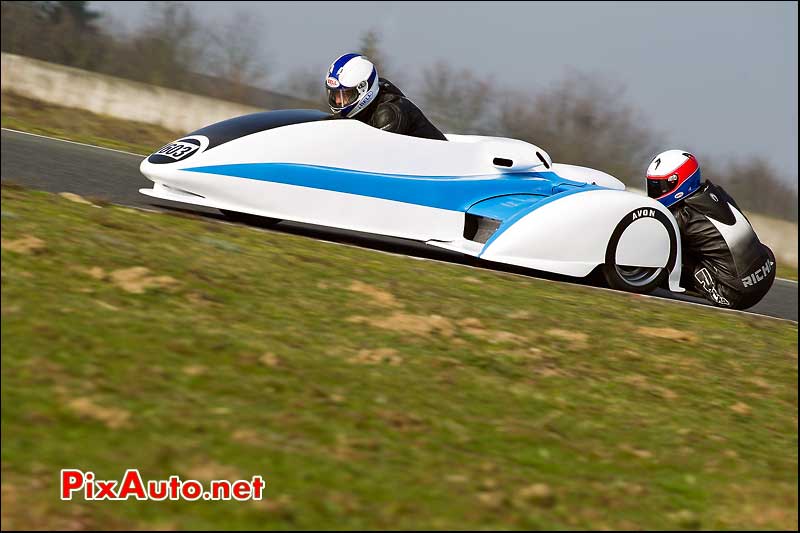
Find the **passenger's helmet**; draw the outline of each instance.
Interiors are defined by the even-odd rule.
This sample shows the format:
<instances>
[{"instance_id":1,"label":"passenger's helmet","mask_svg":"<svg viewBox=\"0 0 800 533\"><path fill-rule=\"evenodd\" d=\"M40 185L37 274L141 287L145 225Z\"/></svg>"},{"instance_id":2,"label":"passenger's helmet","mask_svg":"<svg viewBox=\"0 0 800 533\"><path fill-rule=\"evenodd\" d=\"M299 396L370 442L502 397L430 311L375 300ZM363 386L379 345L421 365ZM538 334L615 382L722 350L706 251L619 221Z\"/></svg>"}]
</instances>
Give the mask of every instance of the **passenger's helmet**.
<instances>
[{"instance_id":1,"label":"passenger's helmet","mask_svg":"<svg viewBox=\"0 0 800 533\"><path fill-rule=\"evenodd\" d=\"M667 207L671 206L695 192L701 186L701 174L698 161L693 154L680 150L670 150L661 153L654 158L647 170L647 192L648 196L657 200Z\"/></svg>"},{"instance_id":2,"label":"passenger's helmet","mask_svg":"<svg viewBox=\"0 0 800 533\"><path fill-rule=\"evenodd\" d=\"M353 117L373 101L378 93L378 74L374 65L365 56L354 53L349 53L339 57L331 64L325 81L329 105L333 113L345 118Z\"/></svg>"}]
</instances>

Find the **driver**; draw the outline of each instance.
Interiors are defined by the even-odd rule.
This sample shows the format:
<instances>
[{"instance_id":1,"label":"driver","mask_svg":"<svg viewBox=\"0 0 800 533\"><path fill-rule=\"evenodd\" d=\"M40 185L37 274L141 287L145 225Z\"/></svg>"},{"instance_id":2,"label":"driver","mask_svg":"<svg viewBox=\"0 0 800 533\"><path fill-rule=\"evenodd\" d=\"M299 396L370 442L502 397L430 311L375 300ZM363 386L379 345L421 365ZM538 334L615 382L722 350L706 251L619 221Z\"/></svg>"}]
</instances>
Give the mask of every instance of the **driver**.
<instances>
[{"instance_id":1,"label":"driver","mask_svg":"<svg viewBox=\"0 0 800 533\"><path fill-rule=\"evenodd\" d=\"M701 172L695 156L682 150L669 150L656 156L647 169L647 194L669 208L677 220L683 245L683 272L687 279L682 280L682 285L693 288L717 306L745 310L760 301L770 288L775 277L775 258L772 251L758 239L752 227L735 202L722 188L708 181L701 183Z\"/></svg>"},{"instance_id":2,"label":"driver","mask_svg":"<svg viewBox=\"0 0 800 533\"><path fill-rule=\"evenodd\" d=\"M349 53L339 57L331 64L326 79L328 103L335 118L352 118L385 131L429 139L448 140L399 89L386 79L379 78L375 67L364 55Z\"/></svg>"}]
</instances>

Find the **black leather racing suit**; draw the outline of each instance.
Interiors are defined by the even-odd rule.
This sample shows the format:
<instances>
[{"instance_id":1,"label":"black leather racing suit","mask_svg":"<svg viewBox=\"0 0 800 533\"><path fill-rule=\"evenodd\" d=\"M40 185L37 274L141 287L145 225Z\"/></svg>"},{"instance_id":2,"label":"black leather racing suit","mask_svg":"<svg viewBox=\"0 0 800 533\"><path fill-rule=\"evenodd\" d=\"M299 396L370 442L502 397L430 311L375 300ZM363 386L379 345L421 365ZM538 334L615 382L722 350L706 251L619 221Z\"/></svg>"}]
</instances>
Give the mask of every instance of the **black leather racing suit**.
<instances>
[{"instance_id":1,"label":"black leather racing suit","mask_svg":"<svg viewBox=\"0 0 800 533\"><path fill-rule=\"evenodd\" d=\"M374 101L352 118L388 132L397 133L417 137L440 140L446 140L445 136L426 118L419 108L406 98L402 92L388 80L379 77L379 89L378 94Z\"/></svg>"},{"instance_id":2,"label":"black leather racing suit","mask_svg":"<svg viewBox=\"0 0 800 533\"><path fill-rule=\"evenodd\" d=\"M684 287L693 288L718 306L739 309L746 309L756 304L767 293L775 278L775 258L773 252L759 240L749 222L741 212L733 199L721 188L708 181L690 196L670 208L677 220L681 233L683 256Z\"/></svg>"}]
</instances>

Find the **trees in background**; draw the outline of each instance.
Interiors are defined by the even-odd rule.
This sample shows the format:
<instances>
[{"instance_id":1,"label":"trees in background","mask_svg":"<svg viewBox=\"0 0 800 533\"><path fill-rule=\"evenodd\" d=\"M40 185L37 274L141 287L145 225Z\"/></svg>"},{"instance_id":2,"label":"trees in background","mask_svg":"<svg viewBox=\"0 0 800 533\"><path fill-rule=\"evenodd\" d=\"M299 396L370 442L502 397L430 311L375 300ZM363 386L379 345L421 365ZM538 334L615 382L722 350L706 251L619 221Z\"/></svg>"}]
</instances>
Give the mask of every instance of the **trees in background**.
<instances>
[{"instance_id":1,"label":"trees in background","mask_svg":"<svg viewBox=\"0 0 800 533\"><path fill-rule=\"evenodd\" d=\"M326 72L322 69L307 66L298 68L290 72L282 83L281 88L293 96L315 102L325 102L325 87L324 82ZM375 65L380 77L387 77L386 69L388 64L386 60L386 56L381 45L381 38L376 29L368 29L359 36L357 47L352 50L342 50L334 52L330 57L323 58L331 63L338 55L352 51L364 55Z\"/></svg>"},{"instance_id":2,"label":"trees in background","mask_svg":"<svg viewBox=\"0 0 800 533\"><path fill-rule=\"evenodd\" d=\"M723 186L742 208L760 213L767 214L794 221L798 221L798 194L796 189L780 178L779 173L769 161L758 155L723 163L711 158L707 159L699 155L699 159L703 178Z\"/></svg>"},{"instance_id":3,"label":"trees in background","mask_svg":"<svg viewBox=\"0 0 800 533\"><path fill-rule=\"evenodd\" d=\"M42 58L41 49L36 46L36 42L33 36L43 23L44 14L36 9L30 3L2 1L0 5L0 20L3 30L0 34L0 44L2 51L12 52L36 58Z\"/></svg>"},{"instance_id":4,"label":"trees in background","mask_svg":"<svg viewBox=\"0 0 800 533\"><path fill-rule=\"evenodd\" d=\"M421 106L441 128L454 133L483 131L486 127L485 121L489 115L488 110L490 106L490 87L488 82L481 80L468 69L457 71L441 60L423 69L420 92Z\"/></svg>"},{"instance_id":5,"label":"trees in background","mask_svg":"<svg viewBox=\"0 0 800 533\"><path fill-rule=\"evenodd\" d=\"M296 97L313 101L326 102L324 81L326 72L310 67L302 67L289 73L289 74L282 86L283 90Z\"/></svg>"},{"instance_id":6,"label":"trees in background","mask_svg":"<svg viewBox=\"0 0 800 533\"><path fill-rule=\"evenodd\" d=\"M205 69L211 75L225 80L229 83L228 90L228 98L234 100L240 100L251 86L261 84L267 78L268 72L265 64L259 58L262 48L263 24L250 13L242 11L235 13L218 28L213 29L207 34L210 44Z\"/></svg>"},{"instance_id":7,"label":"trees in background","mask_svg":"<svg viewBox=\"0 0 800 533\"><path fill-rule=\"evenodd\" d=\"M263 81L267 72L260 59L262 30L255 18L244 12L233 12L228 18L210 26L199 20L192 10L180 2L152 2L145 25L131 35L117 35L110 31L99 13L89 9L88 2L4 2L2 6L2 50L67 65L172 88L190 90L194 87L198 74L217 76L227 81L216 96L236 99L249 86Z\"/></svg>"},{"instance_id":8,"label":"trees in background","mask_svg":"<svg viewBox=\"0 0 800 533\"><path fill-rule=\"evenodd\" d=\"M629 186L643 189L646 167L656 154L669 148L662 133L653 129L626 100L623 87L598 77L578 72L571 72L547 88L529 95L513 90L491 91L468 70L457 72L443 62L425 69L420 93L423 110L446 131L452 133L485 134L488 128L490 134L526 140L543 148L557 161L600 169L620 179ZM798 217L798 191L781 178L775 167L762 157L756 156L722 163L714 158L697 154L701 164L703 177L725 187L742 208L795 221ZM498 110L494 115L486 110Z\"/></svg>"},{"instance_id":9,"label":"trees in background","mask_svg":"<svg viewBox=\"0 0 800 533\"><path fill-rule=\"evenodd\" d=\"M0 39L3 51L8 51L35 58L93 70L99 69L109 59L108 48L111 40L101 32L98 21L100 14L89 9L86 2L10 2L4 1L1 5L2 30Z\"/></svg>"},{"instance_id":10,"label":"trees in background","mask_svg":"<svg viewBox=\"0 0 800 533\"><path fill-rule=\"evenodd\" d=\"M663 144L660 135L654 132L627 102L622 87L582 73L572 72L548 88L530 97L517 93L508 93L499 107L498 131L504 135L529 141L546 149L554 160L600 169L613 175L629 185L642 186L644 169Z\"/></svg>"},{"instance_id":11,"label":"trees in background","mask_svg":"<svg viewBox=\"0 0 800 533\"><path fill-rule=\"evenodd\" d=\"M104 67L104 72L151 84L180 89L190 88L191 74L200 71L203 67L208 42L204 37L205 31L193 12L180 3L159 2L152 4L152 8L145 25L135 34L120 39L115 42L115 60Z\"/></svg>"},{"instance_id":12,"label":"trees in background","mask_svg":"<svg viewBox=\"0 0 800 533\"><path fill-rule=\"evenodd\" d=\"M47 14L54 23L59 24L63 19L68 18L82 31L87 31L91 33L97 33L98 29L95 25L96 21L102 16L99 12L91 10L88 5L89 1L54 1L52 2L33 2L40 4L43 13Z\"/></svg>"},{"instance_id":13,"label":"trees in background","mask_svg":"<svg viewBox=\"0 0 800 533\"><path fill-rule=\"evenodd\" d=\"M380 77L388 77L390 64L387 61L386 56L381 45L381 37L377 30L373 29L369 29L362 34L359 39L359 43L355 51L367 57L375 66L378 72Z\"/></svg>"}]
</instances>

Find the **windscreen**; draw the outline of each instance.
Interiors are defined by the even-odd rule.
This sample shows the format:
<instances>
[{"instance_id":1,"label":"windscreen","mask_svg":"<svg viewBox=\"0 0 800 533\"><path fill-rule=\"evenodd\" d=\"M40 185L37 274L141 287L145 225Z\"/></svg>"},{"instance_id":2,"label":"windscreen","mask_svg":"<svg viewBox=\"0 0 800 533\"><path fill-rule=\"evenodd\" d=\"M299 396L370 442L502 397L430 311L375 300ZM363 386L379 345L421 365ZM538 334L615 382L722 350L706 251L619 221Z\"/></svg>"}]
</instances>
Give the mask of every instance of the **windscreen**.
<instances>
[{"instance_id":1,"label":"windscreen","mask_svg":"<svg viewBox=\"0 0 800 533\"><path fill-rule=\"evenodd\" d=\"M254 133L284 126L327 119L332 115L316 110L280 110L255 113L233 118L204 127L186 136L201 135L206 137L210 140L206 151L229 141Z\"/></svg>"}]
</instances>

